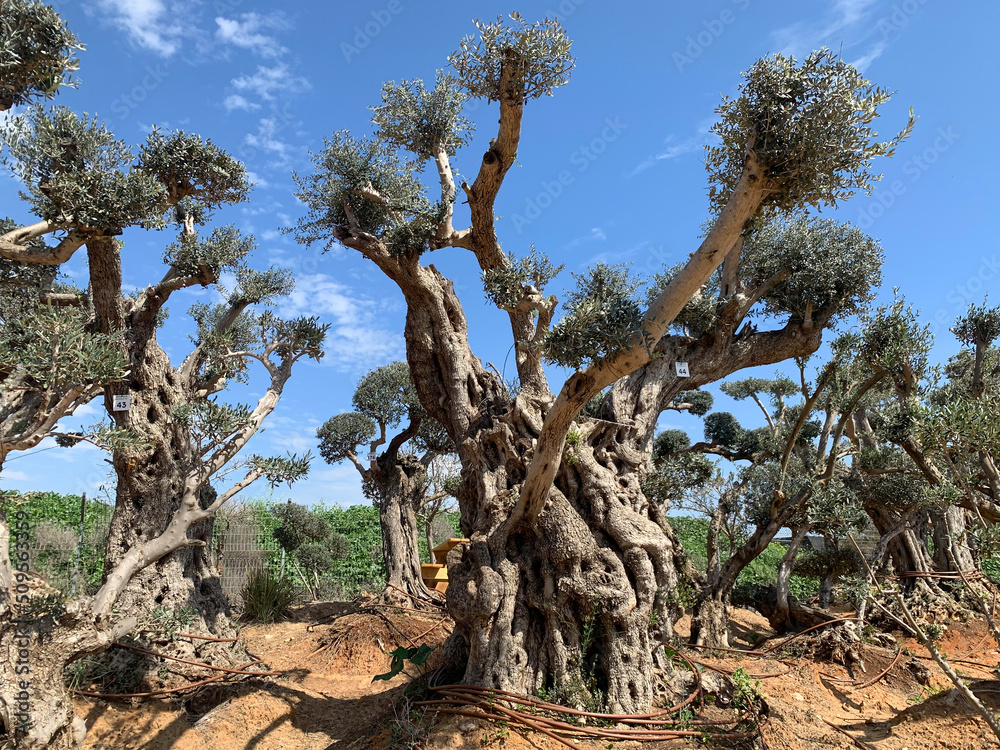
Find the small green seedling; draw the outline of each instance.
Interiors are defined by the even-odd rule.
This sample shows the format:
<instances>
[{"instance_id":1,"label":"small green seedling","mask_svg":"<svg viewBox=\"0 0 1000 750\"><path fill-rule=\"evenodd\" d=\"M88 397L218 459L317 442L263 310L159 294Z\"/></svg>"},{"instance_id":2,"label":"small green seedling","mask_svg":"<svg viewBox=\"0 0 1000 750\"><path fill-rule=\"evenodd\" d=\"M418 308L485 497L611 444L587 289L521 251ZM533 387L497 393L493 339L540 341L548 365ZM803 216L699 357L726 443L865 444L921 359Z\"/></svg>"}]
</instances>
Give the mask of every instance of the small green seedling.
<instances>
[{"instance_id":1,"label":"small green seedling","mask_svg":"<svg viewBox=\"0 0 1000 750\"><path fill-rule=\"evenodd\" d=\"M372 681L385 680L390 680L404 670L406 660L416 666L423 665L434 649L422 643L419 647L406 648L401 646L390 653L392 660L389 672L374 676Z\"/></svg>"}]
</instances>

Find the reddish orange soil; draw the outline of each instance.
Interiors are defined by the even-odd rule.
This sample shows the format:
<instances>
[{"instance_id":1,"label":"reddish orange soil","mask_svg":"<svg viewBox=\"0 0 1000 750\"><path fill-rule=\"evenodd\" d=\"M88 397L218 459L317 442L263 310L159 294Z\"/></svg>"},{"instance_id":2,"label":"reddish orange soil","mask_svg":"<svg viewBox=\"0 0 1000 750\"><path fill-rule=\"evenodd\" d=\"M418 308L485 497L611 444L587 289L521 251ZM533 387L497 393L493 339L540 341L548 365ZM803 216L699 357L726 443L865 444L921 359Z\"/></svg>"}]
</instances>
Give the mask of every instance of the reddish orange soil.
<instances>
[{"instance_id":1,"label":"reddish orange soil","mask_svg":"<svg viewBox=\"0 0 1000 750\"><path fill-rule=\"evenodd\" d=\"M88 722L87 750L338 750L369 748L373 750L435 749L554 750L565 747L547 737L461 716L445 716L415 724L401 714L408 678L401 675L388 682L372 682L372 675L389 670L389 652L411 639L437 646L443 641L446 625L424 634L437 620L413 613L375 614L342 604L325 604L299 609L295 621L277 625L246 627L241 636L248 650L284 677L209 686L196 696L127 704L80 699L76 712ZM762 735L770 750L868 747L877 750L916 750L924 748L980 748L996 746L986 728L931 662L914 657L925 652L907 638L901 642L907 650L883 678L868 687L852 687L829 677L868 682L891 664L897 649L865 645L861 651L867 672L850 675L842 665L807 660L785 652L780 659L691 653L692 658L730 671L741 666L754 675L788 672L759 682L770 716ZM941 642L948 656L982 664L997 664L997 648L981 623L951 623ZM749 649L774 635L762 617L740 610L732 626L734 647ZM1000 683L987 667L955 662L990 709L1000 710ZM639 748L637 742L595 743L582 739L573 742L584 749ZM644 743L650 749L703 746L699 741ZM727 746L762 747L746 743Z\"/></svg>"}]
</instances>

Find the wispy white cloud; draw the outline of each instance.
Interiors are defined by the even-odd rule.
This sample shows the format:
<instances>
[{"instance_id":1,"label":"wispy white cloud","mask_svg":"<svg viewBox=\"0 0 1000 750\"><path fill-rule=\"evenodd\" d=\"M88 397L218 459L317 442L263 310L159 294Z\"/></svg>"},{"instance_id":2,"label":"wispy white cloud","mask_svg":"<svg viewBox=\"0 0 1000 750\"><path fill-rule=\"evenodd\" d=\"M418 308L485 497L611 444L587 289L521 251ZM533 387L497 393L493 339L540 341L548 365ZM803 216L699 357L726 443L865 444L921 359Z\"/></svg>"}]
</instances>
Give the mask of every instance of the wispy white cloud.
<instances>
[{"instance_id":1,"label":"wispy white cloud","mask_svg":"<svg viewBox=\"0 0 1000 750\"><path fill-rule=\"evenodd\" d=\"M632 177L661 162L671 160L692 152L701 150L704 145L707 132L707 128L699 131L697 135L681 140L674 134L669 135L665 140L666 148L654 155L646 159L635 167L627 176Z\"/></svg>"},{"instance_id":2,"label":"wispy white cloud","mask_svg":"<svg viewBox=\"0 0 1000 750\"><path fill-rule=\"evenodd\" d=\"M274 451L278 453L285 453L304 454L309 451L315 452L317 442L316 431L320 425L320 421L314 417L304 417L300 414L293 417L274 414L269 417L265 424L266 430L261 437L266 437Z\"/></svg>"},{"instance_id":3,"label":"wispy white cloud","mask_svg":"<svg viewBox=\"0 0 1000 750\"><path fill-rule=\"evenodd\" d=\"M114 26L126 32L133 43L142 48L150 50L167 58L179 50L185 33L185 28L180 19L184 17L180 12L180 7L169 6L162 0L100 0L99 7Z\"/></svg>"},{"instance_id":4,"label":"wispy white cloud","mask_svg":"<svg viewBox=\"0 0 1000 750\"><path fill-rule=\"evenodd\" d=\"M0 480L17 481L33 481L34 477L29 475L25 472L5 469L0 476Z\"/></svg>"},{"instance_id":5,"label":"wispy white cloud","mask_svg":"<svg viewBox=\"0 0 1000 750\"><path fill-rule=\"evenodd\" d=\"M601 242L607 239L606 233L604 231L601 227L592 227L588 233L572 239L566 245L567 248L575 247L585 243L594 242Z\"/></svg>"},{"instance_id":6,"label":"wispy white cloud","mask_svg":"<svg viewBox=\"0 0 1000 750\"><path fill-rule=\"evenodd\" d=\"M232 94L225 97L223 104L228 113L235 110L250 111L260 110L260 105L256 103L251 102L241 95L237 94Z\"/></svg>"},{"instance_id":7,"label":"wispy white cloud","mask_svg":"<svg viewBox=\"0 0 1000 750\"><path fill-rule=\"evenodd\" d=\"M291 145L277 137L281 129L276 118L261 118L258 124L258 130L256 134L251 133L245 136L244 141L247 146L267 152L277 156L282 163L287 160Z\"/></svg>"},{"instance_id":8,"label":"wispy white cloud","mask_svg":"<svg viewBox=\"0 0 1000 750\"><path fill-rule=\"evenodd\" d=\"M848 47L871 43L871 36L876 26L871 21L871 15L880 0L835 0L819 18L797 22L775 30L771 35L775 47L785 54L801 58L813 50L825 45L837 50L846 42ZM886 44L885 39L879 39L853 63L861 71L884 52Z\"/></svg>"},{"instance_id":9,"label":"wispy white cloud","mask_svg":"<svg viewBox=\"0 0 1000 750\"><path fill-rule=\"evenodd\" d=\"M267 180L251 170L247 170L247 175L249 180L254 187L261 188L267 188L270 184Z\"/></svg>"},{"instance_id":10,"label":"wispy white cloud","mask_svg":"<svg viewBox=\"0 0 1000 750\"><path fill-rule=\"evenodd\" d=\"M98 405L101 403L98 399L81 405L74 412L73 417L80 418L102 416L105 414L105 409Z\"/></svg>"},{"instance_id":11,"label":"wispy white cloud","mask_svg":"<svg viewBox=\"0 0 1000 750\"><path fill-rule=\"evenodd\" d=\"M325 346L326 354L324 362L346 372L365 370L382 363L401 357L403 353L403 339L400 333L389 330L379 317L389 305L369 298L356 296L350 288L335 281L328 274L297 274L294 292L276 303L281 316L319 315L322 323L331 323Z\"/></svg>"},{"instance_id":12,"label":"wispy white cloud","mask_svg":"<svg viewBox=\"0 0 1000 750\"><path fill-rule=\"evenodd\" d=\"M231 19L220 17L215 18L217 26L215 37L220 42L248 50L265 59L276 58L289 51L273 37L261 32L268 30L287 30L292 27L281 14L275 13L263 15L252 11Z\"/></svg>"},{"instance_id":13,"label":"wispy white cloud","mask_svg":"<svg viewBox=\"0 0 1000 750\"><path fill-rule=\"evenodd\" d=\"M272 67L259 66L254 74L243 75L232 80L232 84L237 91L253 93L265 101L273 101L277 92L285 94L303 93L311 88L309 81L303 77L294 75L286 63L279 63Z\"/></svg>"},{"instance_id":14,"label":"wispy white cloud","mask_svg":"<svg viewBox=\"0 0 1000 750\"><path fill-rule=\"evenodd\" d=\"M870 64L875 60L880 57L887 47L888 41L881 40L859 58L850 63L861 72L864 73Z\"/></svg>"}]
</instances>

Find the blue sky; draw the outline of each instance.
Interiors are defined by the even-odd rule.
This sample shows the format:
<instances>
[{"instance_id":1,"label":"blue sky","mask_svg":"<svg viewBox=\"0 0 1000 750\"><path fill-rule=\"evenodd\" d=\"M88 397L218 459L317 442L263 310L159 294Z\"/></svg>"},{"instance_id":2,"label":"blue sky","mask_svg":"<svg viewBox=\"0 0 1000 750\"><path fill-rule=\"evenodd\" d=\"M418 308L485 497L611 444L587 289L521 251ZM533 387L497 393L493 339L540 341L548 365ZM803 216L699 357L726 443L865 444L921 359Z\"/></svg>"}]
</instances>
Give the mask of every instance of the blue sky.
<instances>
[{"instance_id":1,"label":"blue sky","mask_svg":"<svg viewBox=\"0 0 1000 750\"><path fill-rule=\"evenodd\" d=\"M595 0L552 0L515 6L527 19L558 16L573 39L577 66L569 85L527 106L520 154L498 202L499 230L505 249L521 253L532 243L567 268L550 288L558 293L573 283L569 275L597 261L628 263L647 276L693 252L707 207L703 149L720 95L735 93L743 71L762 55L780 51L800 56L822 45L841 51L877 84L897 92L877 125L887 137L903 126L910 105L920 118L912 138L875 168L886 175L872 197L857 196L829 215L856 223L882 242L885 252L883 302L899 287L938 333L936 355L943 358L957 349L946 328L973 301L980 302L1000 279L997 70L994 52L1000 5L984 2L948 4L933 0L837 0L833 2L770 0L612 4ZM381 0L346 3L295 2L282 9L249 0L65 0L54 5L87 47L81 58L78 89L60 93L56 103L101 116L122 140L139 144L152 125L201 133L246 162L256 184L249 203L218 213L216 224L233 223L258 237L254 266L281 264L296 271L297 291L277 307L284 314L319 314L332 328L324 362L299 364L279 406L251 447L254 452L315 450L314 429L331 415L349 409L354 383L368 370L403 356L403 301L395 288L353 251L302 247L280 232L303 214L290 173L310 171L310 156L334 130L370 133L368 107L378 103L382 81L433 77L477 18L490 19L515 7L488 2ZM97 448L84 446L11 457L0 479L0 487L96 494L110 468ZM511 340L502 314L485 304L475 268L463 251L445 250L428 259L457 282L478 356L502 369ZM329 466L316 459L309 480L276 493L302 502L363 503L358 476L350 465ZM139 288L158 280L164 271L159 259L172 234L135 231L125 235L125 283ZM176 295L160 341L176 363L188 352L186 308L214 292L199 290ZM479 126L473 143L454 159L457 173L473 177L496 124L496 107L474 102L469 115ZM29 221L11 177L0 177L2 212ZM716 407L756 421L752 411L718 395ZM699 420L671 415L661 423L688 428L700 439ZM81 254L65 269L85 287L87 270ZM251 398L262 372L234 397ZM82 415L89 424L99 413L95 402Z\"/></svg>"}]
</instances>

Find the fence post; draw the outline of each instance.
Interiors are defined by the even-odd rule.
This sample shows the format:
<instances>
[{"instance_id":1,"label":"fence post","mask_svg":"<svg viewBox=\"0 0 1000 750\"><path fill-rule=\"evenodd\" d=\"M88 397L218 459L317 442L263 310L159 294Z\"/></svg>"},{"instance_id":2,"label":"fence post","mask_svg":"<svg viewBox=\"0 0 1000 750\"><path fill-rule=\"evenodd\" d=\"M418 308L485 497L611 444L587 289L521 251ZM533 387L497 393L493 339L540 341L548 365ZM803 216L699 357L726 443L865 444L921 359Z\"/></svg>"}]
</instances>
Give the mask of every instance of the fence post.
<instances>
[{"instance_id":1,"label":"fence post","mask_svg":"<svg viewBox=\"0 0 1000 750\"><path fill-rule=\"evenodd\" d=\"M78 536L74 566L72 590L71 596L76 596L78 587L82 548L84 537L85 518L86 508L86 492L81 494L81 505L79 531Z\"/></svg>"}]
</instances>

